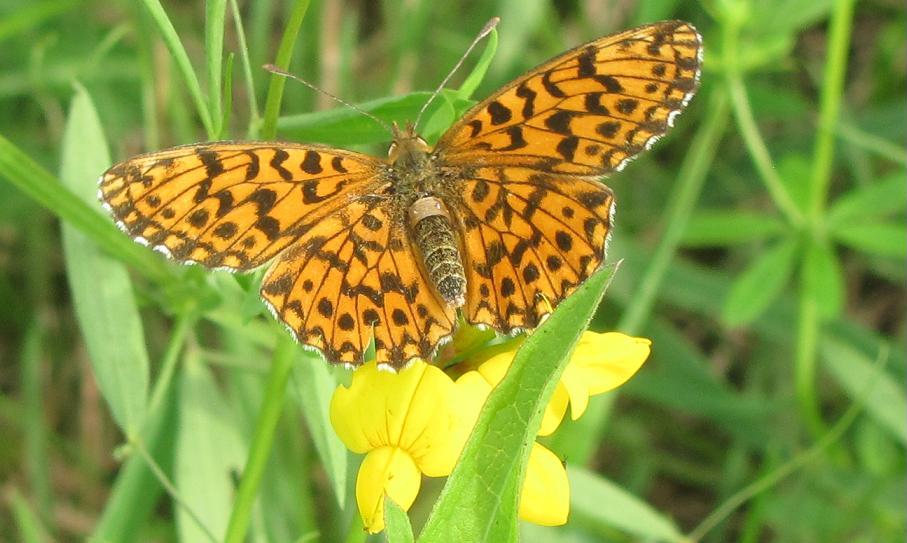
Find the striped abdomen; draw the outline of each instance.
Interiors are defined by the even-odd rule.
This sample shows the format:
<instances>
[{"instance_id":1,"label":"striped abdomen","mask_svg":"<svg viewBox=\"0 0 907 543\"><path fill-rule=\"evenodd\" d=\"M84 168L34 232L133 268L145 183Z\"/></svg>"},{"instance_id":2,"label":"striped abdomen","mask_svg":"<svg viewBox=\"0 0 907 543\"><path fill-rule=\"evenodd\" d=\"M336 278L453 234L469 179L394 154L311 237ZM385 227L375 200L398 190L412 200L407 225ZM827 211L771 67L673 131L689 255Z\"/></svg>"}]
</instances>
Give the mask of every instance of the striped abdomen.
<instances>
[{"instance_id":1,"label":"striped abdomen","mask_svg":"<svg viewBox=\"0 0 907 543\"><path fill-rule=\"evenodd\" d=\"M460 307L465 303L466 283L464 268L461 261L455 232L449 216L442 202L435 197L424 197L411 204L409 211L409 225L412 237L422 256L424 267L432 283L445 302L454 307Z\"/></svg>"}]
</instances>

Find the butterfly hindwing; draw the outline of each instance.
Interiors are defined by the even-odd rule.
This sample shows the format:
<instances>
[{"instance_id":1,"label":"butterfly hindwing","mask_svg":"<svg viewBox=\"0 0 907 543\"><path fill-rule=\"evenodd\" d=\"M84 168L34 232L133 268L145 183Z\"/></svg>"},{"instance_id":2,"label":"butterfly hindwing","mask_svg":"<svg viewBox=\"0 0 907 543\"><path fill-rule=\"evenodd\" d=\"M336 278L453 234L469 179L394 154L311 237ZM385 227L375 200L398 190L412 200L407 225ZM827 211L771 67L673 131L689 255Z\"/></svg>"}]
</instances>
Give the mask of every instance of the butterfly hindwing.
<instances>
[{"instance_id":1,"label":"butterfly hindwing","mask_svg":"<svg viewBox=\"0 0 907 543\"><path fill-rule=\"evenodd\" d=\"M300 341L318 349L332 362L359 365L373 334L378 362L398 369L414 358L430 359L439 343L453 331L455 320L455 311L441 302L421 271L403 226L385 207L387 200L366 197L350 204L317 224L276 260L263 281L262 295L278 318L290 328Z\"/></svg>"},{"instance_id":2,"label":"butterfly hindwing","mask_svg":"<svg viewBox=\"0 0 907 543\"><path fill-rule=\"evenodd\" d=\"M466 311L467 320L472 323L489 325L505 333L535 328L544 316L602 264L611 225L613 198L610 189L594 181L540 173L527 168L504 168L478 168L475 179L466 182L460 213L468 288Z\"/></svg>"}]
</instances>

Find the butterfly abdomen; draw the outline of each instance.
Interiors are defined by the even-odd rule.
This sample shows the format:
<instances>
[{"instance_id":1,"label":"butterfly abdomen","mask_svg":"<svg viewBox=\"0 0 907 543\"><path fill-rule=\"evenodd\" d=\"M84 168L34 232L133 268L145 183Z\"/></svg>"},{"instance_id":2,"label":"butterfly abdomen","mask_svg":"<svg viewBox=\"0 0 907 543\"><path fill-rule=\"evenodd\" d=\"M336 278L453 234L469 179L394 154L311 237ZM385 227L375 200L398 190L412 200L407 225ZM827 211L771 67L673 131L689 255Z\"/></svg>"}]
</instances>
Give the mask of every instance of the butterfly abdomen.
<instances>
[{"instance_id":1,"label":"butterfly abdomen","mask_svg":"<svg viewBox=\"0 0 907 543\"><path fill-rule=\"evenodd\" d=\"M465 303L466 287L465 273L461 259L456 236L449 215L442 202L434 197L424 197L413 203L409 209L409 225L413 239L421 254L425 270L434 286L445 302L454 307L460 307Z\"/></svg>"}]
</instances>

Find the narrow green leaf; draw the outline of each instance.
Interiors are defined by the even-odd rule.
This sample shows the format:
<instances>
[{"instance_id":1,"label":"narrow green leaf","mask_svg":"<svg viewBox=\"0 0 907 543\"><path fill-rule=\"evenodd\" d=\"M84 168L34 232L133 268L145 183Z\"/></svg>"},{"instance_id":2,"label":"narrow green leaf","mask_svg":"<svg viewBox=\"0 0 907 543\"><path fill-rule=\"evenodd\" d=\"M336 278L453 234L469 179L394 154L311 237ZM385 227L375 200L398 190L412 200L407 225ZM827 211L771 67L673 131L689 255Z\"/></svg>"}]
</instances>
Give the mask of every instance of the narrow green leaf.
<instances>
[{"instance_id":1,"label":"narrow green leaf","mask_svg":"<svg viewBox=\"0 0 907 543\"><path fill-rule=\"evenodd\" d=\"M578 521L584 525L590 523L601 526L615 528L643 540L684 542L684 536L672 520L638 497L608 480L581 467L571 466L567 469L571 490L571 520Z\"/></svg>"},{"instance_id":2,"label":"narrow green leaf","mask_svg":"<svg viewBox=\"0 0 907 543\"><path fill-rule=\"evenodd\" d=\"M870 254L886 257L901 259L907 258L907 231L902 223L898 224L885 222L865 223L844 225L832 231L832 235L835 240L856 250Z\"/></svg>"},{"instance_id":3,"label":"narrow green leaf","mask_svg":"<svg viewBox=\"0 0 907 543\"><path fill-rule=\"evenodd\" d=\"M827 318L838 316L841 311L845 294L844 289L844 283L840 263L831 244L812 242L807 245L803 260L806 295L811 297L815 302L820 315Z\"/></svg>"},{"instance_id":4,"label":"narrow green leaf","mask_svg":"<svg viewBox=\"0 0 907 543\"><path fill-rule=\"evenodd\" d=\"M278 49L274 63L280 69L287 70L291 61L297 37L309 5L309 0L293 0L292 6ZM276 137L278 119L286 78L276 74L271 74L260 133L262 138L269 140Z\"/></svg>"},{"instance_id":5,"label":"narrow green leaf","mask_svg":"<svg viewBox=\"0 0 907 543\"><path fill-rule=\"evenodd\" d=\"M337 386L337 382L331 372L329 367L321 358L306 351L295 365L292 377L294 397L299 404L300 409L315 445L322 466L329 478L338 506L343 507L346 502L348 457L347 450L331 427L329 407L332 395Z\"/></svg>"},{"instance_id":6,"label":"narrow green leaf","mask_svg":"<svg viewBox=\"0 0 907 543\"><path fill-rule=\"evenodd\" d=\"M793 239L785 239L760 255L734 282L724 302L722 310L722 318L729 326L737 326L750 323L762 313L780 293L787 283L792 271L799 242Z\"/></svg>"},{"instance_id":7,"label":"narrow green leaf","mask_svg":"<svg viewBox=\"0 0 907 543\"><path fill-rule=\"evenodd\" d=\"M210 111L186 50L185 50L173 25L159 0L142 0L155 23L179 71L195 104L197 112L206 130L208 138L214 139L217 133Z\"/></svg>"},{"instance_id":8,"label":"narrow green leaf","mask_svg":"<svg viewBox=\"0 0 907 543\"><path fill-rule=\"evenodd\" d=\"M386 497L384 502L385 526L385 535L387 543L412 543L414 539L413 531L407 515L397 503L393 501L390 497Z\"/></svg>"},{"instance_id":9,"label":"narrow green leaf","mask_svg":"<svg viewBox=\"0 0 907 543\"><path fill-rule=\"evenodd\" d=\"M17 528L18 540L24 543L45 543L53 540L52 539L42 523L40 517L28 501L18 490L15 486L5 489L4 501L8 501L10 507L9 511Z\"/></svg>"},{"instance_id":10,"label":"narrow green leaf","mask_svg":"<svg viewBox=\"0 0 907 543\"><path fill-rule=\"evenodd\" d=\"M208 532L220 538L225 532L231 510L234 487L233 474L241 471L246 454L237 426L237 418L220 392L217 384L210 372L191 352L185 357L179 389L180 417L174 465L174 480L183 505L175 505L179 541L186 543L210 543ZM189 507L208 530L203 530L184 507Z\"/></svg>"},{"instance_id":11,"label":"narrow green leaf","mask_svg":"<svg viewBox=\"0 0 907 543\"><path fill-rule=\"evenodd\" d=\"M214 139L223 139L224 131L222 107L222 75L224 28L226 4L226 0L206 0L205 33L205 48L208 80L207 82L209 111L212 121L216 123L214 127Z\"/></svg>"},{"instance_id":12,"label":"narrow green leaf","mask_svg":"<svg viewBox=\"0 0 907 543\"><path fill-rule=\"evenodd\" d=\"M848 342L827 333L820 347L825 366L854 401L863 401L867 413L905 447L907 445L907 402L902 381L893 377L873 360L855 348ZM887 348L881 352L877 356L890 355ZM873 387L866 393L866 385Z\"/></svg>"},{"instance_id":13,"label":"narrow green leaf","mask_svg":"<svg viewBox=\"0 0 907 543\"><path fill-rule=\"evenodd\" d=\"M77 197L41 166L0 134L0 179L6 179L34 201L78 230L113 255L155 280L169 280L173 275L166 262L157 255L127 238L115 227L114 223L99 210L94 195L88 203L82 198ZM108 162L92 174L94 179L109 166Z\"/></svg>"},{"instance_id":14,"label":"narrow green leaf","mask_svg":"<svg viewBox=\"0 0 907 543\"><path fill-rule=\"evenodd\" d=\"M106 255L95 244L72 226L63 224L63 242L69 283L79 324L86 342L91 363L102 394L110 406L114 419L129 437L139 430L145 416L148 392L149 368L141 321L128 274L124 266ZM70 190L84 201L99 206L95 199L97 174L110 164L102 128L91 100L83 89L77 89L64 132L60 179Z\"/></svg>"},{"instance_id":15,"label":"narrow green leaf","mask_svg":"<svg viewBox=\"0 0 907 543\"><path fill-rule=\"evenodd\" d=\"M481 56L473 69L456 92L459 99L465 100L469 100L477 88L484 78L493 59L498 46L498 35L496 30L492 30L490 34L487 36L488 42Z\"/></svg>"},{"instance_id":16,"label":"narrow green leaf","mask_svg":"<svg viewBox=\"0 0 907 543\"><path fill-rule=\"evenodd\" d=\"M703 247L728 246L765 239L781 234L785 229L785 224L774 216L730 210L698 210L690 219L682 237L682 244L688 247Z\"/></svg>"},{"instance_id":17,"label":"narrow green leaf","mask_svg":"<svg viewBox=\"0 0 907 543\"><path fill-rule=\"evenodd\" d=\"M486 401L475 427L423 530L419 540L426 543L435 543L448 541L497 542L515 541L517 534L517 513L520 488L531 447L540 426L542 413L556 385L575 343L585 329L615 271L613 267L600 271L592 276L571 296L533 333L522 344L507 374Z\"/></svg>"},{"instance_id":18,"label":"narrow green leaf","mask_svg":"<svg viewBox=\"0 0 907 543\"><path fill-rule=\"evenodd\" d=\"M826 220L835 230L852 225L851 221L863 222L869 218L880 217L904 210L907 206L907 187L905 183L903 171L897 171L872 184L856 188L840 196L831 206Z\"/></svg>"}]
</instances>

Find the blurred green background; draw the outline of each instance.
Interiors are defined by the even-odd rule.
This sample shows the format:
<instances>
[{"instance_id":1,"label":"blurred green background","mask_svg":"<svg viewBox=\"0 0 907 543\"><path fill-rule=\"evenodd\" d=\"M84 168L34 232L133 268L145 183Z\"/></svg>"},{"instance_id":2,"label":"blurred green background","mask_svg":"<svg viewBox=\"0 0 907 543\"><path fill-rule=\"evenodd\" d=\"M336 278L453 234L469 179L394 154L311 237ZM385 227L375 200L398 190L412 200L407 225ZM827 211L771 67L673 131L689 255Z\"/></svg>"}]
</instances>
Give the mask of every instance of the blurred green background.
<instances>
[{"instance_id":1,"label":"blurred green background","mask_svg":"<svg viewBox=\"0 0 907 543\"><path fill-rule=\"evenodd\" d=\"M905 447L907 443L904 338L907 179L905 5L893 0L718 0L709 2L574 0L423 1L176 1L4 0L0 11L0 541L209 541L174 495L218 534L225 528L274 355L298 357L251 523L252 541L363 540L352 500L355 461L331 436L323 406L338 377L310 355L276 349L279 336L257 300L257 276L239 278L170 265L117 232L93 199L95 178L112 163L144 151L210 139L265 138L324 142L383 154L387 134L350 110L324 114L336 104L299 84L287 82L274 135L279 84L258 66L291 58L290 71L389 120L409 120L490 16L501 15L496 56L473 98L481 97L552 55L596 37L647 22L678 17L696 24L706 39L702 88L667 138L608 183L617 193L618 212L609 259L624 261L592 327L647 336L655 340L652 358L628 386L593 403L588 416L561 429L548 443L568 464L573 488L571 521L562 528L522 527L525 541L724 541L861 542L902 541L905 533ZM434 109L434 128L450 122L466 103L450 98ZM441 483L430 482L411 513L416 526L423 520ZM450 85L457 89L482 53L481 45ZM141 459L149 455L162 472L154 474Z\"/></svg>"}]
</instances>

